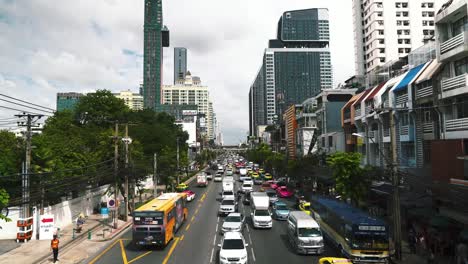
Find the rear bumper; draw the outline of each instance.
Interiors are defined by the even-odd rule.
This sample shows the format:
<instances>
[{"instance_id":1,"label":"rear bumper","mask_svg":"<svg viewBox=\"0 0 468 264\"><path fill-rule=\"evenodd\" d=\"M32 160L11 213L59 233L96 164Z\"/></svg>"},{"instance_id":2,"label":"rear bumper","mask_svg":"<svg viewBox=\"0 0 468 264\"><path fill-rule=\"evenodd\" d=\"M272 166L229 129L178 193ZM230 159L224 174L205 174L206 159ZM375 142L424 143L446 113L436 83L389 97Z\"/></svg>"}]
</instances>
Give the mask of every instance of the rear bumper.
<instances>
[{"instance_id":1,"label":"rear bumper","mask_svg":"<svg viewBox=\"0 0 468 264\"><path fill-rule=\"evenodd\" d=\"M312 247L298 247L297 249L299 253L304 254L322 254L324 251L324 246L319 246L315 247L316 246Z\"/></svg>"}]
</instances>

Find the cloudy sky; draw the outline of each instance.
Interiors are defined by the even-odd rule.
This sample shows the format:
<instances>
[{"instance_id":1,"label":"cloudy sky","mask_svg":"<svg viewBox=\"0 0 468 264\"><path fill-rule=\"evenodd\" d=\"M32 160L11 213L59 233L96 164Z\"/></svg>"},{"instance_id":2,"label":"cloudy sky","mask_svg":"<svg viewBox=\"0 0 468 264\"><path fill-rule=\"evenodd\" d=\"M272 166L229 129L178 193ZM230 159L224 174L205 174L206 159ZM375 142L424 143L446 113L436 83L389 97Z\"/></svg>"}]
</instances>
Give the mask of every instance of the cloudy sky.
<instances>
[{"instance_id":1,"label":"cloudy sky","mask_svg":"<svg viewBox=\"0 0 468 264\"><path fill-rule=\"evenodd\" d=\"M143 31L143 0L82 0L78 1L64 0L60 1L42 0L0 0L0 93L53 108L57 92L87 92L99 89L108 89L116 92L129 89L137 92L142 79ZM351 0L286 0L168 0L163 2L163 19L170 31L171 47L164 50L164 84L171 84L173 80L173 47L185 46L188 50L188 67L192 74L201 77L203 83L209 87L225 142L229 144L236 144L245 139L248 129L248 90L261 64L263 51L266 47L269 39L275 38L277 22L283 11L319 7L329 9L331 29L331 48L335 85L354 74L354 68ZM0 119L10 117L17 112L0 109Z\"/></svg>"}]
</instances>

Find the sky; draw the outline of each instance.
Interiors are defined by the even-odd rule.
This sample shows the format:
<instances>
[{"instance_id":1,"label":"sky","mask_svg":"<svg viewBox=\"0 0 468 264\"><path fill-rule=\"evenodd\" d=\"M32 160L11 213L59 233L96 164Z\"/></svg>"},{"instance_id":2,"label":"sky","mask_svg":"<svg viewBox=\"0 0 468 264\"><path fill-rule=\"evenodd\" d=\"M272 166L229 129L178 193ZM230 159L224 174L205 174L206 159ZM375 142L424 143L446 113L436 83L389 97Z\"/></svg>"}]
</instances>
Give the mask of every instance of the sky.
<instances>
[{"instance_id":1,"label":"sky","mask_svg":"<svg viewBox=\"0 0 468 264\"><path fill-rule=\"evenodd\" d=\"M78 1L22 0L0 0L0 89L0 93L55 109L56 92L90 92L100 88L117 92L130 89L136 93L142 80L144 0L82 0ZM245 140L248 132L248 92L262 61L263 52L268 44L268 40L276 37L277 23L283 11L312 8L328 8L330 15L331 52L335 86L354 74L354 55L351 0L345 0L190 0L163 1L163 21L170 31L170 48L164 48L163 84L173 84L173 47L184 47L188 49L188 68L192 74L200 77L203 85L208 86L225 144L237 144ZM0 119L11 117L18 112L0 109ZM8 106L4 101L0 105Z\"/></svg>"}]
</instances>

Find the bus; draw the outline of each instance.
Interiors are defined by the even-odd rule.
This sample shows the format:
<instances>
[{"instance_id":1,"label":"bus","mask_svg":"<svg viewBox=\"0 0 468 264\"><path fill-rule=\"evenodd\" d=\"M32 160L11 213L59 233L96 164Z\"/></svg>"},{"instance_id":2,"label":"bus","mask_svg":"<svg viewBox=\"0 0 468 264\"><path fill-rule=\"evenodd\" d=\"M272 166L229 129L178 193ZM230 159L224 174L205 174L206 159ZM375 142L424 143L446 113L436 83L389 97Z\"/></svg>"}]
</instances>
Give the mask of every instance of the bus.
<instances>
[{"instance_id":1,"label":"bus","mask_svg":"<svg viewBox=\"0 0 468 264\"><path fill-rule=\"evenodd\" d=\"M389 243L388 228L384 222L371 216L363 211L343 202L333 199L315 196L313 196L310 201L311 213L313 217L319 224L323 233L342 253L346 257L352 259L354 263L387 263L389 256Z\"/></svg>"},{"instance_id":2,"label":"bus","mask_svg":"<svg viewBox=\"0 0 468 264\"><path fill-rule=\"evenodd\" d=\"M136 245L152 245L164 247L174 238L176 232L188 217L188 210L186 204L187 193L165 193L143 205L134 211L133 216L132 241Z\"/></svg>"}]
</instances>

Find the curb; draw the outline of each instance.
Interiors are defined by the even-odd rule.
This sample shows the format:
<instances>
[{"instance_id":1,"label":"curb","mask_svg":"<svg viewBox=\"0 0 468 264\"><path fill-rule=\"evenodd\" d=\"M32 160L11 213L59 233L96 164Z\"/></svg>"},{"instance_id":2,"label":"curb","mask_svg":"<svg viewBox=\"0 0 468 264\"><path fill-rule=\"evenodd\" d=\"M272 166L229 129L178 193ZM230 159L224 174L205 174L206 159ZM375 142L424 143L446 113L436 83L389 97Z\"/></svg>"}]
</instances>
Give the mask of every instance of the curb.
<instances>
[{"instance_id":1,"label":"curb","mask_svg":"<svg viewBox=\"0 0 468 264\"><path fill-rule=\"evenodd\" d=\"M124 227L122 227L112 234L112 236L108 238L101 240L91 240L89 241L96 242L107 242L113 240L113 239L124 231L128 229L131 226L132 222L127 222L127 223L122 226Z\"/></svg>"}]
</instances>

